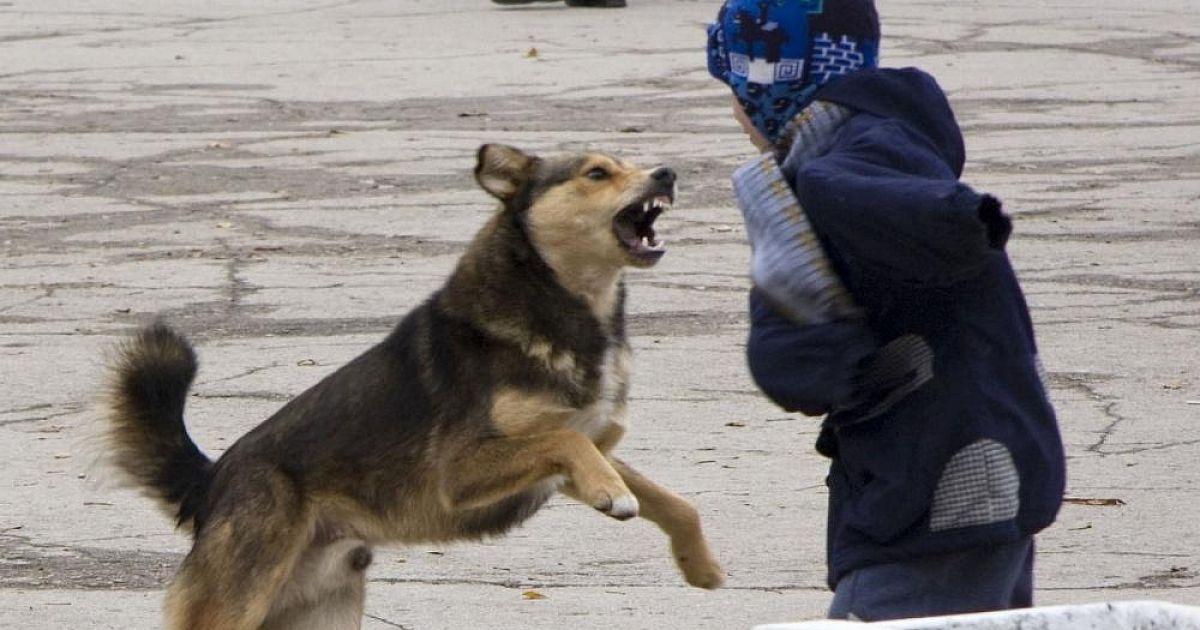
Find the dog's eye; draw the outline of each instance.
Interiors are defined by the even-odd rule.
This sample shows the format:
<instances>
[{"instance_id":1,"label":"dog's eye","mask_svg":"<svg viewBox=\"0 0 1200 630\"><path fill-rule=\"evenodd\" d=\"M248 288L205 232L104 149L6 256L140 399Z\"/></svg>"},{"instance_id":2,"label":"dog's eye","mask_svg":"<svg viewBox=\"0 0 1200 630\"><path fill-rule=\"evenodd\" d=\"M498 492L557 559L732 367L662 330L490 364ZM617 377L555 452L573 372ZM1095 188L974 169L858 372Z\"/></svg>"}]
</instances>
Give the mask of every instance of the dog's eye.
<instances>
[{"instance_id":1,"label":"dog's eye","mask_svg":"<svg viewBox=\"0 0 1200 630\"><path fill-rule=\"evenodd\" d=\"M596 181L600 181L608 179L610 177L610 173L602 167L595 167L586 172L586 176L590 179Z\"/></svg>"}]
</instances>

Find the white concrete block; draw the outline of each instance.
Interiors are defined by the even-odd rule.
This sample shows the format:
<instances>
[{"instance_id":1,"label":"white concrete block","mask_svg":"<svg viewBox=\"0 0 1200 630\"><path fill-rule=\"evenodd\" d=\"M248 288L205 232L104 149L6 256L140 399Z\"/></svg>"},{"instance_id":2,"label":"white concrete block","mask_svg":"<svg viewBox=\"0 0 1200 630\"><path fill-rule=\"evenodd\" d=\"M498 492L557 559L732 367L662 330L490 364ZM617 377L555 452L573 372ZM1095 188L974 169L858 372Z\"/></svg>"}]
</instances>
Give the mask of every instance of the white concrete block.
<instances>
[{"instance_id":1,"label":"white concrete block","mask_svg":"<svg viewBox=\"0 0 1200 630\"><path fill-rule=\"evenodd\" d=\"M1120 602L1048 607L986 613L909 619L870 623L830 620L757 626L754 630L849 630L855 628L866 630L1161 630L1200 630L1200 607L1187 606L1155 601Z\"/></svg>"}]
</instances>

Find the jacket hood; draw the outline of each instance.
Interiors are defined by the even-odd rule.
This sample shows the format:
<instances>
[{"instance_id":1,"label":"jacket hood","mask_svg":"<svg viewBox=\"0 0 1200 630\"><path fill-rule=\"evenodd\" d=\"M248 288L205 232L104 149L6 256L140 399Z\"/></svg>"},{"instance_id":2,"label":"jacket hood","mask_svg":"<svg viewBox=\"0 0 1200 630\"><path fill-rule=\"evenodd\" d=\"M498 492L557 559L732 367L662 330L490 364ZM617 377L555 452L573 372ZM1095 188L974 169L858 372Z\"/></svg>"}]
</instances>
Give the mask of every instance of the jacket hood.
<instances>
[{"instance_id":1,"label":"jacket hood","mask_svg":"<svg viewBox=\"0 0 1200 630\"><path fill-rule=\"evenodd\" d=\"M816 98L882 117L901 121L929 138L957 177L961 175L965 160L965 150L962 134L949 103L940 87L932 76L916 68L898 69L863 69L829 83L818 92Z\"/></svg>"}]
</instances>

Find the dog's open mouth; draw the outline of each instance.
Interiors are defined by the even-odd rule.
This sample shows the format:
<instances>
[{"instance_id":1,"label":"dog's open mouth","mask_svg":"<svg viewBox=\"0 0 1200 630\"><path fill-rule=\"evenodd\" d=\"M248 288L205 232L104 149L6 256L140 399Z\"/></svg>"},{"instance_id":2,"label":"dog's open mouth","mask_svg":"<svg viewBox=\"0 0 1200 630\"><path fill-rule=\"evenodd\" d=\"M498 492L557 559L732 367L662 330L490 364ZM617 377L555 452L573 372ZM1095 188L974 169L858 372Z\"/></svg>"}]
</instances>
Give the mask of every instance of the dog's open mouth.
<instances>
[{"instance_id":1,"label":"dog's open mouth","mask_svg":"<svg viewBox=\"0 0 1200 630\"><path fill-rule=\"evenodd\" d=\"M671 194L654 194L623 208L613 220L613 231L620 244L637 264L648 266L655 264L665 253L665 243L657 239L653 225L655 221L665 210L670 208L673 201Z\"/></svg>"}]
</instances>

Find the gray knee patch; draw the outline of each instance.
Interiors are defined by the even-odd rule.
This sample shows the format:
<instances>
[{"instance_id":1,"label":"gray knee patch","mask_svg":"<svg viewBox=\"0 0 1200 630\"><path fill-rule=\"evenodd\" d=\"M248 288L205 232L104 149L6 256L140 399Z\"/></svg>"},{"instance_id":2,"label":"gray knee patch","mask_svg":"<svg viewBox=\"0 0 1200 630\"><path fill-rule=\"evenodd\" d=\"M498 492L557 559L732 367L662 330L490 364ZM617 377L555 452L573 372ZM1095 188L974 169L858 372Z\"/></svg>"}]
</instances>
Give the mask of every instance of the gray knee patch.
<instances>
[{"instance_id":1,"label":"gray knee patch","mask_svg":"<svg viewBox=\"0 0 1200 630\"><path fill-rule=\"evenodd\" d=\"M369 567L373 559L373 555L370 549L365 546L360 546L351 551L348 555L349 564L352 570L360 572Z\"/></svg>"}]
</instances>

